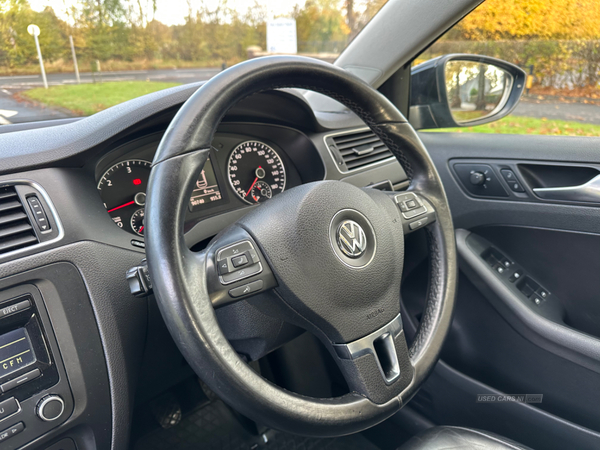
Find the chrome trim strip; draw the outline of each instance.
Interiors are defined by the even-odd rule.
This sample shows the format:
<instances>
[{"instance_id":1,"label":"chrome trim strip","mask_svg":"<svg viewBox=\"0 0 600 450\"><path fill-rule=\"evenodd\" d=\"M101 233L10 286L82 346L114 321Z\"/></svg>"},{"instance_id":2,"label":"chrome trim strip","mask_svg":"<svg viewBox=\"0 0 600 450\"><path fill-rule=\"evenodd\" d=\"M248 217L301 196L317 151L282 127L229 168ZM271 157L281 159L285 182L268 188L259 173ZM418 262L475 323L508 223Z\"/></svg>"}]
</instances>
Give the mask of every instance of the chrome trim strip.
<instances>
[{"instance_id":1,"label":"chrome trim strip","mask_svg":"<svg viewBox=\"0 0 600 450\"><path fill-rule=\"evenodd\" d=\"M401 314L398 314L393 320L386 325L372 333L364 337L347 344L332 344L339 358L353 360L368 354L372 354L376 361L379 369L387 385L397 380L400 376L400 371L399 364L395 349L394 340L403 330ZM389 375L386 374L377 355L374 345L376 341L385 341L385 346L392 366L389 371Z\"/></svg>"},{"instance_id":2,"label":"chrome trim strip","mask_svg":"<svg viewBox=\"0 0 600 450\"><path fill-rule=\"evenodd\" d=\"M586 202L593 203L600 203L600 175L595 176L595 177L583 184L575 186L563 187L539 188L534 188L533 192L540 197L546 199L568 201Z\"/></svg>"},{"instance_id":3,"label":"chrome trim strip","mask_svg":"<svg viewBox=\"0 0 600 450\"><path fill-rule=\"evenodd\" d=\"M334 156L332 151L327 143L327 138L337 136L358 133L365 131L373 131L368 127L360 127L362 128L357 128L340 132L327 134L328 135L323 136L323 140L324 144L328 151L328 153L332 159L335 166L340 174L347 174L367 169L381 165L389 163L394 160L397 160L395 156L392 156L383 160L361 166L361 167L344 171L340 168Z\"/></svg>"},{"instance_id":4,"label":"chrome trim strip","mask_svg":"<svg viewBox=\"0 0 600 450\"><path fill-rule=\"evenodd\" d=\"M58 233L57 237L53 239L19 249L0 254L0 260L33 250L49 246L61 240L64 236L64 230L58 214L49 196L43 187L36 182L25 179L14 179L0 182L0 188L9 186L22 185L28 185L37 191L45 201L55 222ZM24 202L23 209L28 208ZM33 222L31 226L35 226ZM51 232L52 230L47 231Z\"/></svg>"}]
</instances>

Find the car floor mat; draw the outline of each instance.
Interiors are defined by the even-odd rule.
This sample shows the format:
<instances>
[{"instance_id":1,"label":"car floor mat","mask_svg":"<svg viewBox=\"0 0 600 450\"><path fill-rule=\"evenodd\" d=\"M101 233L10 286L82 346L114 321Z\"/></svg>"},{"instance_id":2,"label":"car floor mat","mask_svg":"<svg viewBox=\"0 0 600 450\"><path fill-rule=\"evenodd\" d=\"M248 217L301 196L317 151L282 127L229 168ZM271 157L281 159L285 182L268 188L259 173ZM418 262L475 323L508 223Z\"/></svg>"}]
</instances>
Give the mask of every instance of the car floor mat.
<instances>
[{"instance_id":1,"label":"car floor mat","mask_svg":"<svg viewBox=\"0 0 600 450\"><path fill-rule=\"evenodd\" d=\"M285 450L379 450L376 446L360 434L336 438L327 439L307 438L274 431L270 431L259 436L252 435L242 426L222 401L216 400L184 416L180 423L167 429L159 428L141 437L134 445L133 450Z\"/></svg>"}]
</instances>

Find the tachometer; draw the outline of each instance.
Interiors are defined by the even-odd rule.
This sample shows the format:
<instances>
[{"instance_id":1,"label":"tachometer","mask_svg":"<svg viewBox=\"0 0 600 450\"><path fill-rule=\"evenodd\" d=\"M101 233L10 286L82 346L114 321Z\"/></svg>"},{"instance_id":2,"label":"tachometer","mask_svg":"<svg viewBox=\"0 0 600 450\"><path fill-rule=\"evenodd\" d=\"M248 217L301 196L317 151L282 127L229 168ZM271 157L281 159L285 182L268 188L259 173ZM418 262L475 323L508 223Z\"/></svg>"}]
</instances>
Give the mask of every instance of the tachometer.
<instances>
[{"instance_id":1,"label":"tachometer","mask_svg":"<svg viewBox=\"0 0 600 450\"><path fill-rule=\"evenodd\" d=\"M242 200L251 204L262 202L279 193L284 191L286 183L286 172L281 158L273 148L259 141L248 141L239 145L232 151L228 163L228 178L233 189Z\"/></svg>"},{"instance_id":2,"label":"tachometer","mask_svg":"<svg viewBox=\"0 0 600 450\"><path fill-rule=\"evenodd\" d=\"M151 169L151 163L143 160L125 160L114 165L107 170L100 179L97 186L107 211L116 225L130 232L143 236L143 209L146 198L145 194Z\"/></svg>"}]
</instances>

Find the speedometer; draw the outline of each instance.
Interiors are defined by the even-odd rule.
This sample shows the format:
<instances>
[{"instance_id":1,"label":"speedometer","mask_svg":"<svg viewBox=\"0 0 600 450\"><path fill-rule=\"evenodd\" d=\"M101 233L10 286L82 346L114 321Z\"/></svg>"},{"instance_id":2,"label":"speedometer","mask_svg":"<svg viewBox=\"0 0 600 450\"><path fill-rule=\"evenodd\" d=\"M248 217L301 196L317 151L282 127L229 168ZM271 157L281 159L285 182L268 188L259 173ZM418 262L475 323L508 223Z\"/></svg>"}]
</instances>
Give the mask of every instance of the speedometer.
<instances>
[{"instance_id":1,"label":"speedometer","mask_svg":"<svg viewBox=\"0 0 600 450\"><path fill-rule=\"evenodd\" d=\"M273 148L259 141L248 141L239 145L234 149L229 157L228 166L228 178L233 189L242 200L251 204L262 202L279 193L284 191L286 183L286 172L281 158Z\"/></svg>"}]
</instances>

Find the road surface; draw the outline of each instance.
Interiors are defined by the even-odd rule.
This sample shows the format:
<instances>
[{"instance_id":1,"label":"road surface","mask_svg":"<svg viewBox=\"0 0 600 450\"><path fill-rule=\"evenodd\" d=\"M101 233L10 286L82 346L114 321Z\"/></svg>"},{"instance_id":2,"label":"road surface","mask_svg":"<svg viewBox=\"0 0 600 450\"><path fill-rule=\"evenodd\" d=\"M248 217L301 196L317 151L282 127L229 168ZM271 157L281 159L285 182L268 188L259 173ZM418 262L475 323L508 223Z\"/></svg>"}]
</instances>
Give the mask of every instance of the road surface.
<instances>
[{"instance_id":1,"label":"road surface","mask_svg":"<svg viewBox=\"0 0 600 450\"><path fill-rule=\"evenodd\" d=\"M6 124L71 117L68 111L46 108L25 102L19 102L12 96L17 92L36 87L42 87L43 83L40 75L20 75L16 76L6 76L0 77L0 125ZM186 83L206 80L219 73L222 69L210 68L201 69L181 69L159 70L106 72L99 75L88 72L80 73L81 83L93 83L95 78L98 81L156 81ZM75 84L76 82L74 74L48 74L47 78L49 86Z\"/></svg>"},{"instance_id":2,"label":"road surface","mask_svg":"<svg viewBox=\"0 0 600 450\"><path fill-rule=\"evenodd\" d=\"M71 117L68 111L51 109L15 100L13 94L20 91L43 85L40 75L0 76L0 125L4 124ZM566 120L594 124L600 124L600 105L577 103L564 103L523 98L512 114L518 116ZM185 83L207 80L222 70L218 68L204 68L200 69L173 69L129 71L105 72L101 75L85 72L80 74L81 83L92 83L95 79L105 81L157 81ZM67 85L76 83L74 74L48 74L48 85Z\"/></svg>"},{"instance_id":3,"label":"road surface","mask_svg":"<svg viewBox=\"0 0 600 450\"><path fill-rule=\"evenodd\" d=\"M600 105L579 103L567 103L539 101L527 99L522 99L512 113L513 115L537 118L543 118L559 120L572 121L591 124L600 124Z\"/></svg>"}]
</instances>

